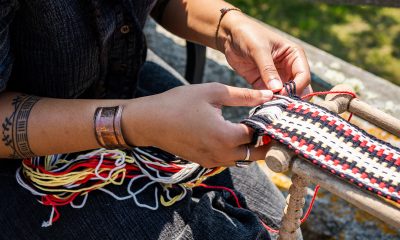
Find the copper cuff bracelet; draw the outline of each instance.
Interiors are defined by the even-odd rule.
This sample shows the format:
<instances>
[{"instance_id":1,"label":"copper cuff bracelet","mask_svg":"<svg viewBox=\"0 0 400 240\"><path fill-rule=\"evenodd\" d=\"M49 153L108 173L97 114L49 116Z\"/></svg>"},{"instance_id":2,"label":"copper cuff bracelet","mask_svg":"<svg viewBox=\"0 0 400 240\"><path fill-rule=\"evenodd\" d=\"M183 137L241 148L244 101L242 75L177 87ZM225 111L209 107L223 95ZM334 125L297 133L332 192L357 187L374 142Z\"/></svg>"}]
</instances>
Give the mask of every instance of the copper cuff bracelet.
<instances>
[{"instance_id":1,"label":"copper cuff bracelet","mask_svg":"<svg viewBox=\"0 0 400 240\"><path fill-rule=\"evenodd\" d=\"M123 136L122 131L121 122L123 106L115 106L113 107L100 107L96 109L94 116L95 135L98 142L102 147L109 149L126 148L131 148L126 143Z\"/></svg>"}]
</instances>

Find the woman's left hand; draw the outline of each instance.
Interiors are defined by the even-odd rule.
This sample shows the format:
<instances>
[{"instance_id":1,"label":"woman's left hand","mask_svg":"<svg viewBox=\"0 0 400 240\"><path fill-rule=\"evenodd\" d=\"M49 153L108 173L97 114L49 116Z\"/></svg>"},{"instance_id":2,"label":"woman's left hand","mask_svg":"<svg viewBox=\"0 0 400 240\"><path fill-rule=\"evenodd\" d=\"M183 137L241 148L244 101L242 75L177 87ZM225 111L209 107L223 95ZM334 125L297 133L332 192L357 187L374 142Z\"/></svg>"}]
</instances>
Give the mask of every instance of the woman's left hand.
<instances>
[{"instance_id":1,"label":"woman's left hand","mask_svg":"<svg viewBox=\"0 0 400 240\"><path fill-rule=\"evenodd\" d=\"M226 58L228 62L237 73L243 77L256 89L268 89L275 92L286 93L282 88L284 83L293 80L296 84L297 94L302 95L312 91L310 84L310 69L303 49L298 45L286 39L275 33L255 20L237 11L232 11L227 13L221 23L219 43L219 50L225 53Z\"/></svg>"}]
</instances>

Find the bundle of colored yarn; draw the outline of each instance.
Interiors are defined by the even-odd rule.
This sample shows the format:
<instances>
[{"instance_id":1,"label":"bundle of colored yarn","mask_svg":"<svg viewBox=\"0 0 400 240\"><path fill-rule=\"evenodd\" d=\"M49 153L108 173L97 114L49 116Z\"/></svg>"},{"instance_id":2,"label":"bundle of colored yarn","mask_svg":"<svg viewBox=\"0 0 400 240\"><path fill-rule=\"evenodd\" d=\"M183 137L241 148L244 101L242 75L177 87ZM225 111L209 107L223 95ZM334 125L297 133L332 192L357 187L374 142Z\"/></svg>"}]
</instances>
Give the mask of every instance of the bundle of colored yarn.
<instances>
[{"instance_id":1,"label":"bundle of colored yarn","mask_svg":"<svg viewBox=\"0 0 400 240\"><path fill-rule=\"evenodd\" d=\"M188 188L198 186L206 178L221 172L224 168L205 169L196 163L192 163L154 147L134 148L128 151L100 149L80 154L55 155L22 160L22 166L17 170L16 177L19 184L38 197L40 202L44 205L53 206L49 221L43 221L42 227L47 227L60 218L56 207L68 205L75 208L82 208L85 204L90 192L97 190L105 192L118 200L132 199L139 206L154 210L158 209L160 204L164 206L170 206L185 197ZM112 185L122 185L128 179L126 196L118 196L106 187ZM141 202L139 195L145 190L154 192L154 199L150 202Z\"/></svg>"},{"instance_id":2,"label":"bundle of colored yarn","mask_svg":"<svg viewBox=\"0 0 400 240\"><path fill-rule=\"evenodd\" d=\"M400 203L400 149L374 137L345 120L338 115L312 103L306 102L297 97L275 96L275 100L266 103L252 110L249 118L242 122L255 130L254 145L258 147L269 141L269 137L278 140L296 153L312 163L350 183L393 201Z\"/></svg>"}]
</instances>

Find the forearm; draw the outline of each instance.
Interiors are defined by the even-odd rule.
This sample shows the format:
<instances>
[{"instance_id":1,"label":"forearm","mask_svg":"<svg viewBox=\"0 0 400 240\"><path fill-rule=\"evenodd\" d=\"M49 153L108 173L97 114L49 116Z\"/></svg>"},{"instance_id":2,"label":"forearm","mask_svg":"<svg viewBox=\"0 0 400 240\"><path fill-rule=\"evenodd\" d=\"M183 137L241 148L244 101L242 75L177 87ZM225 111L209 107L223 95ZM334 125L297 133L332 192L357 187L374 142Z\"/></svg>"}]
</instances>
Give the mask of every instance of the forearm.
<instances>
[{"instance_id":1,"label":"forearm","mask_svg":"<svg viewBox=\"0 0 400 240\"><path fill-rule=\"evenodd\" d=\"M127 100L86 100L64 99L40 98L33 96L24 95L19 93L2 93L0 96L0 117L1 125L0 158L19 158L28 157L32 155L39 156L58 153L76 152L100 147L95 138L94 125L94 112L97 107L113 106L125 104Z\"/></svg>"},{"instance_id":2,"label":"forearm","mask_svg":"<svg viewBox=\"0 0 400 240\"><path fill-rule=\"evenodd\" d=\"M251 133L247 127L242 124L237 124L227 121L221 116L220 106L254 106L264 103L272 98L272 92L267 90L262 91L230 87L225 85L214 83L202 84L178 87L160 94L128 100L75 100L43 98L37 98L16 93L0 93L0 118L2 125L0 144L0 158L23 158L35 155L40 156L61 153L66 153L99 148L95 135L93 118L97 108L122 105L123 109L121 123L122 133L127 144L133 146L154 146L193 162L197 162L206 167L225 166L231 165L235 160L243 158L243 144L248 144L251 140ZM258 159L266 153L255 149L252 156Z\"/></svg>"},{"instance_id":3,"label":"forearm","mask_svg":"<svg viewBox=\"0 0 400 240\"><path fill-rule=\"evenodd\" d=\"M216 40L215 42L216 31L221 14L220 9L226 7L231 8L235 7L226 2L219 0L204 0L200 1L196 0L169 0L169 2L165 7L162 19L159 19L159 23L174 34L189 40L200 43L209 47L216 48ZM234 12L230 12L222 19L219 31L220 43L229 33L229 29L233 22L234 18L243 18L245 14L235 11Z\"/></svg>"}]
</instances>

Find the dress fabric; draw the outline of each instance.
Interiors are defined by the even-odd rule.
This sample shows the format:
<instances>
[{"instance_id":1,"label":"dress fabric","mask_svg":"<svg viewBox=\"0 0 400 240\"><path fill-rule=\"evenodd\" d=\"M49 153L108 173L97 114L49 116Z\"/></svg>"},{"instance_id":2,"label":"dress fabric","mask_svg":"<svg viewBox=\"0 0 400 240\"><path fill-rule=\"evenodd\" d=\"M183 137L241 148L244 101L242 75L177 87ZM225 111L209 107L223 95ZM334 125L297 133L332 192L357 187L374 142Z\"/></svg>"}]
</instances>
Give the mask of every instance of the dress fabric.
<instances>
[{"instance_id":1,"label":"dress fabric","mask_svg":"<svg viewBox=\"0 0 400 240\"><path fill-rule=\"evenodd\" d=\"M11 90L42 96L64 98L91 97L102 98L131 98L135 88L138 73L146 57L146 48L145 39L142 29L149 13L156 2L152 0L57 0L53 1L41 0L0 0L0 90L4 89L8 81L7 87Z\"/></svg>"},{"instance_id":2,"label":"dress fabric","mask_svg":"<svg viewBox=\"0 0 400 240\"><path fill-rule=\"evenodd\" d=\"M146 18L156 1L148 0L139 1L135 0L57 0L53 1L41 0L0 0L0 91L11 90L42 96L61 98L129 98L156 94L186 83L184 79L151 52L146 63L146 51L145 38L142 31ZM136 206L131 200L119 201L100 191L91 192L83 209L74 209L68 206L59 208L61 218L49 228L41 228L42 221L48 220L52 208L40 204L32 194L17 184L15 177L16 170L21 164L19 160L0 160L0 239L268 239L275 236L268 233L260 223L260 218L272 227L277 228L283 213L284 199L281 193L255 163L248 169L231 168L207 180L206 184L229 187L235 190L244 209L238 208L233 198L228 192L198 188L192 191L182 200L170 207L161 207L155 211ZM126 186L112 188L114 193L122 195L126 192ZM145 193L141 196L146 199Z\"/></svg>"}]
</instances>

